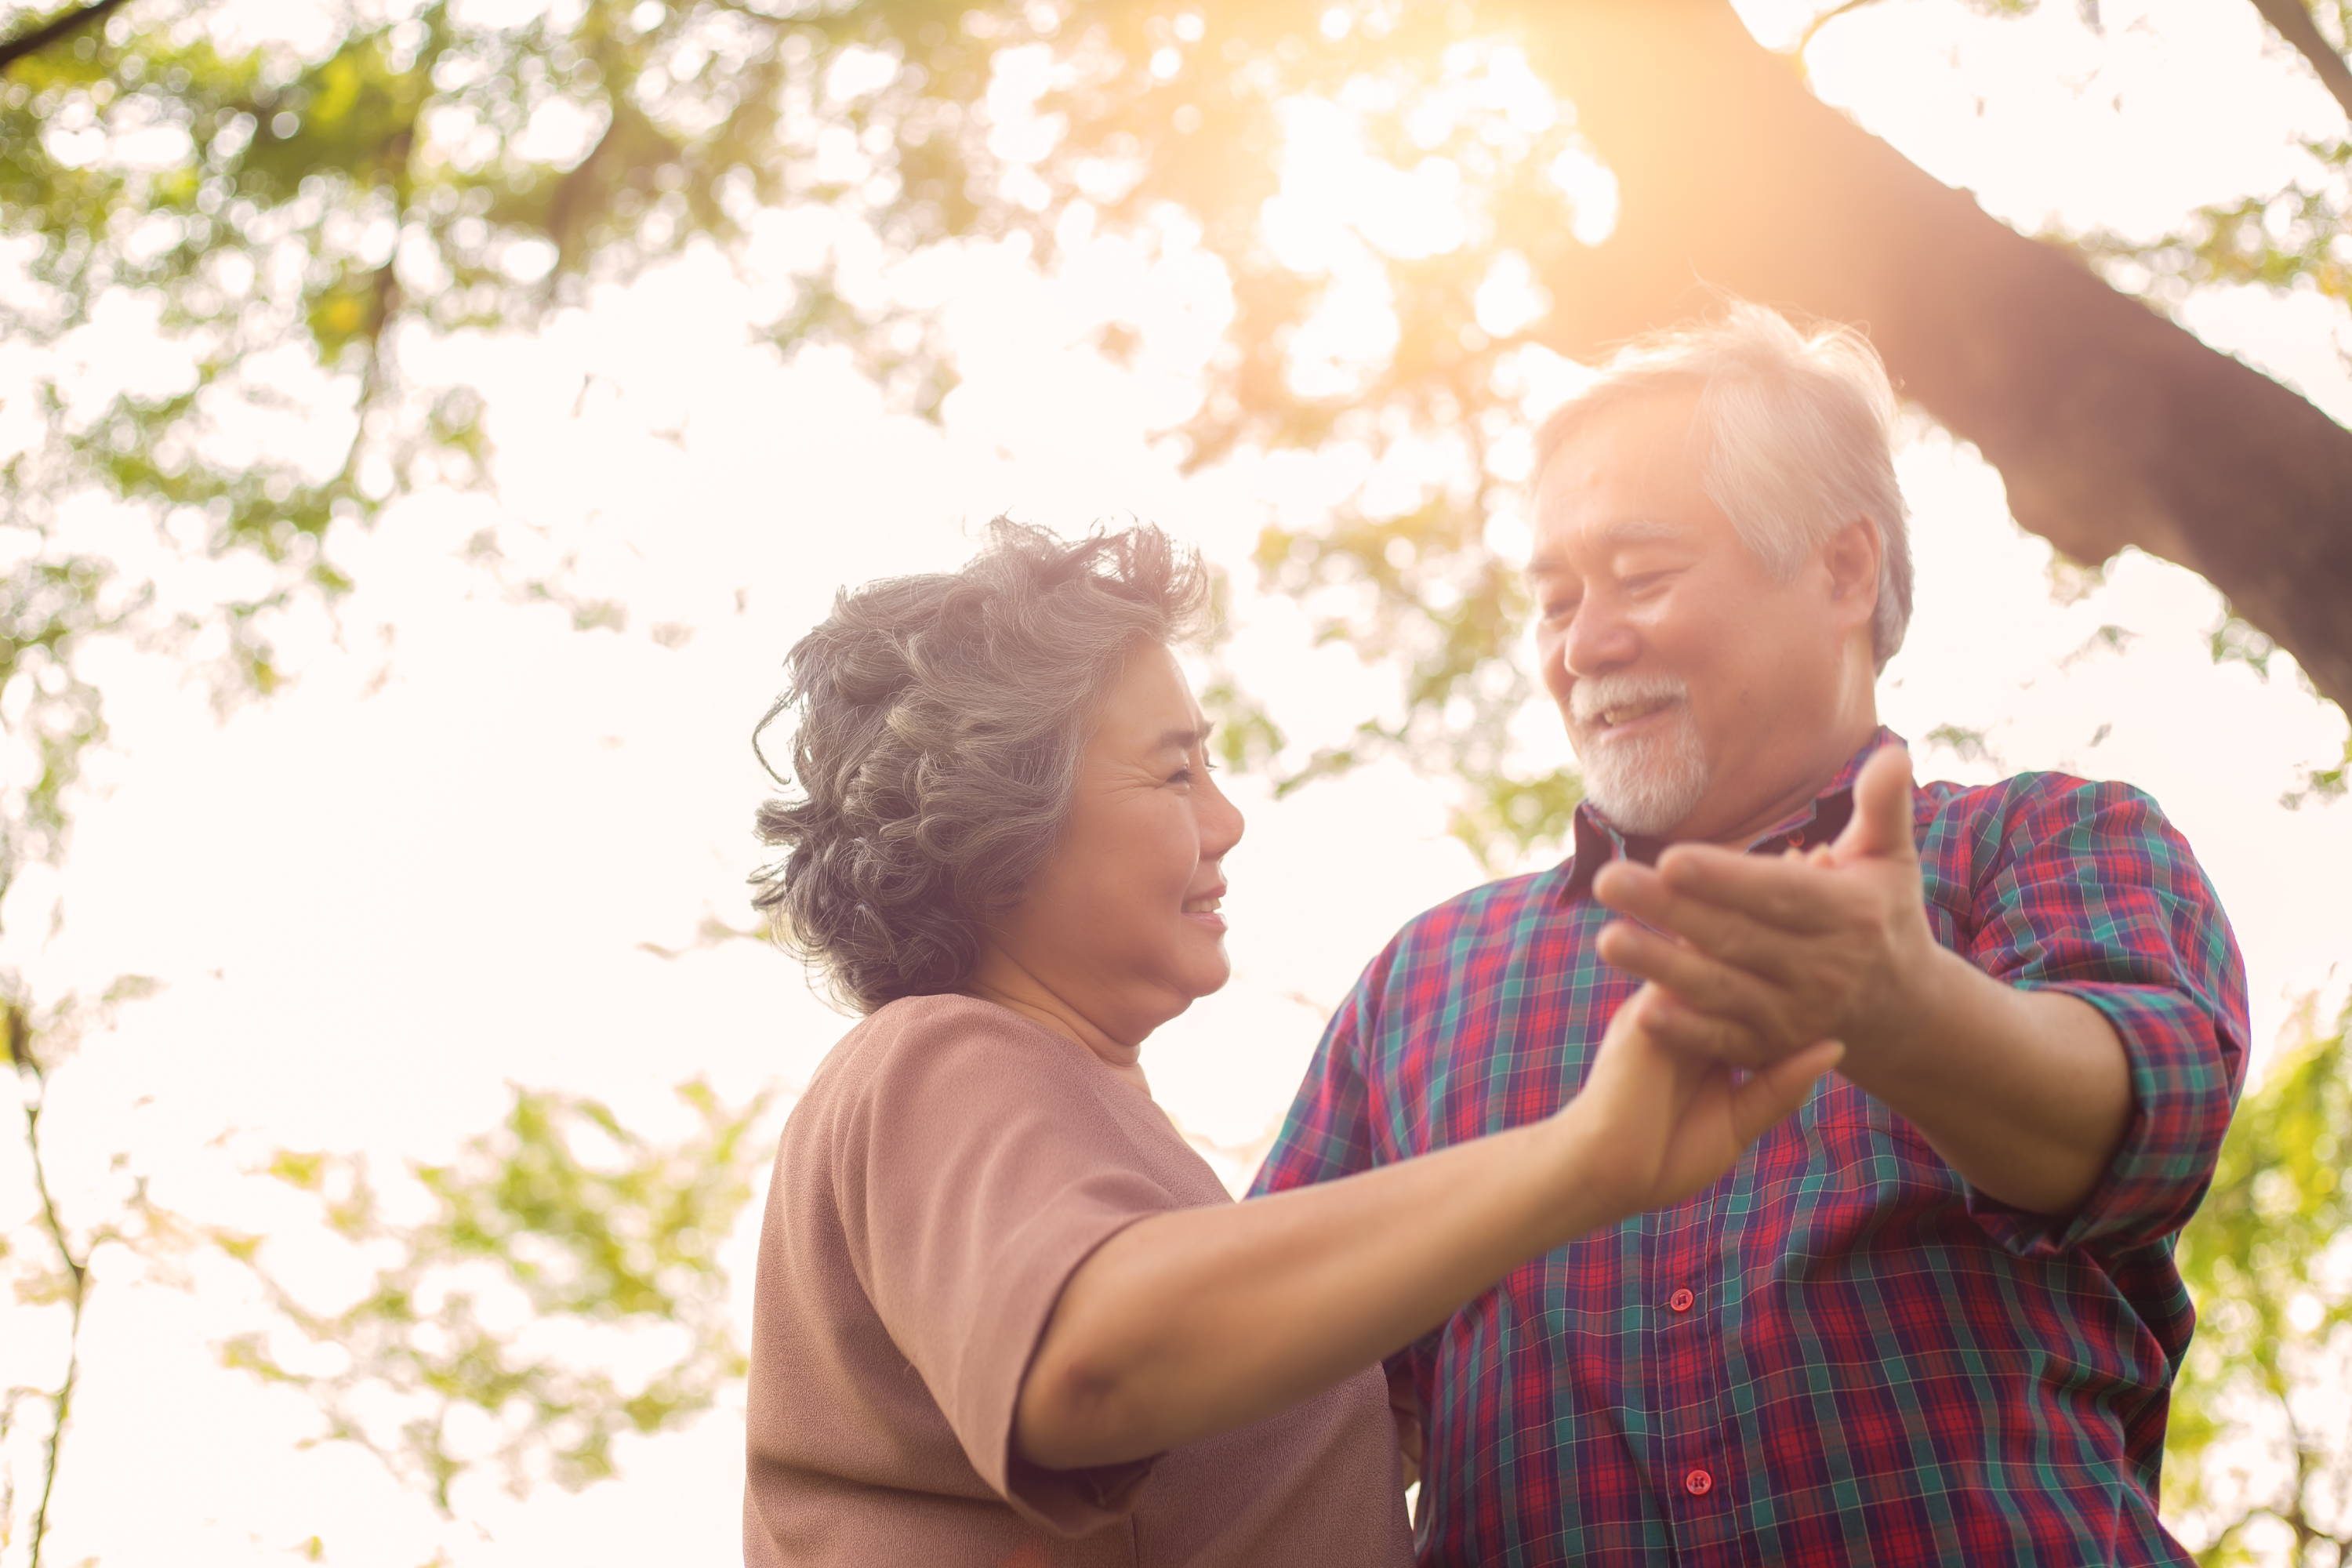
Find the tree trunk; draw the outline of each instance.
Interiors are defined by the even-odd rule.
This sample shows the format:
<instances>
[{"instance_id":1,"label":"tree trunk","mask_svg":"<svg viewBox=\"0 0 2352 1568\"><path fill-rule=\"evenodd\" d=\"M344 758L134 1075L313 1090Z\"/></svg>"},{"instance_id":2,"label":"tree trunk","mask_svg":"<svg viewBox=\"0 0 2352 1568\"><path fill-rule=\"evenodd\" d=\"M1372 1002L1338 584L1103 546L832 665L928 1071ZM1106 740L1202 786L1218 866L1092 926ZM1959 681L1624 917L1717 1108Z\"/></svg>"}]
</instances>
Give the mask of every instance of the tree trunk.
<instances>
[{"instance_id":1,"label":"tree trunk","mask_svg":"<svg viewBox=\"0 0 2352 1568\"><path fill-rule=\"evenodd\" d=\"M1528 13L1536 60L1621 182L1618 230L1597 248L1566 242L1538 263L1555 296L1545 340L1572 354L1706 309L1710 287L1864 327L1902 390L2000 469L2016 521L2076 559L2097 563L2130 544L2197 571L2298 660L2321 692L2352 709L2352 435L2305 400L2103 283L2070 251L2022 237L1810 95L1790 61L1758 47L1723 0L1588 0Z\"/></svg>"}]
</instances>

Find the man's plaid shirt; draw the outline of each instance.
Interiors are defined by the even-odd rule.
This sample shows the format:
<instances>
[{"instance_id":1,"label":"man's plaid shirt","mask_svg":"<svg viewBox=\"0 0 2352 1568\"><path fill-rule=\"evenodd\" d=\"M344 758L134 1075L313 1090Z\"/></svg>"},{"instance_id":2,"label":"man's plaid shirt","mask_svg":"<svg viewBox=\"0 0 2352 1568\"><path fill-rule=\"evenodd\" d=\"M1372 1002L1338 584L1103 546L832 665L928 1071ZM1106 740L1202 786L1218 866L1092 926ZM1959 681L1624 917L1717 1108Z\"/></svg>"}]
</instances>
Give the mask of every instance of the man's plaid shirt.
<instances>
[{"instance_id":1,"label":"man's plaid shirt","mask_svg":"<svg viewBox=\"0 0 2352 1568\"><path fill-rule=\"evenodd\" d=\"M2149 797L2127 786L2035 773L1982 788L1924 784L1914 815L1936 938L2011 984L2066 990L2099 1009L2126 1043L2136 1107L2114 1163L2077 1214L2027 1215L1970 1189L1905 1121L1834 1075L1707 1193L1531 1260L1402 1354L1427 1412L1420 1557L1431 1564L2136 1564L2189 1561L2158 1522L2158 1481L2170 1380L2188 1343L2194 1314L2172 1260L2172 1239L2204 1192L2242 1076L2248 1030L2242 960L2210 885ZM1592 872L1614 854L1654 851L1580 810L1574 857L1555 869L1480 887L1412 921L1373 962L1334 1017L1255 1191L1321 1182L1547 1116L1576 1091L1608 1020L1637 983L1596 959ZM1850 784L1865 751L1811 808L1756 847L1828 841L1851 814Z\"/></svg>"}]
</instances>

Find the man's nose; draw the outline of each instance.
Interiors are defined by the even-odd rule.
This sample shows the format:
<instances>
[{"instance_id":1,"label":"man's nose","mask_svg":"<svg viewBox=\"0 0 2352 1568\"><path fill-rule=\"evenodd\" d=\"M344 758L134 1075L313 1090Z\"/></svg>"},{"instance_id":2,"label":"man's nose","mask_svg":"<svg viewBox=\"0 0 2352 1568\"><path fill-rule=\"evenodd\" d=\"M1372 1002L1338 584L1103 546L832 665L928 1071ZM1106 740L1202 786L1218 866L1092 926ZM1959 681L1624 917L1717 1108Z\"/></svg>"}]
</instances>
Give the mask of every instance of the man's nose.
<instances>
[{"instance_id":1,"label":"man's nose","mask_svg":"<svg viewBox=\"0 0 2352 1568\"><path fill-rule=\"evenodd\" d=\"M1577 608L1562 643L1562 658L1570 674L1586 678L1619 668L1633 662L1639 653L1639 636L1624 616L1621 606L1601 595L1590 595Z\"/></svg>"}]
</instances>

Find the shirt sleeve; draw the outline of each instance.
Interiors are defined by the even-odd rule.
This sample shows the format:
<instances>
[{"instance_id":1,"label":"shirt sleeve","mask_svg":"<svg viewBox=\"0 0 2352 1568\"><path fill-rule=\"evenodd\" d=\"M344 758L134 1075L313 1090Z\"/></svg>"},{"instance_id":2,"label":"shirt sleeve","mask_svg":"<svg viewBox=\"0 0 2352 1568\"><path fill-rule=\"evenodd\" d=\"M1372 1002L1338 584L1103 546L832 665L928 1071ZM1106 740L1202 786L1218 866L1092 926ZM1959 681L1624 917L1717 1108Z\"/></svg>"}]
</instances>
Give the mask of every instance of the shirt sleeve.
<instances>
[{"instance_id":1,"label":"shirt sleeve","mask_svg":"<svg viewBox=\"0 0 2352 1568\"><path fill-rule=\"evenodd\" d=\"M1277 1136L1253 1181L1248 1195L1252 1198L1338 1179L1367 1170L1381 1163L1363 1060L1363 1046L1377 1013L1377 1002L1394 947L1392 943L1366 971L1329 1022ZM1384 1365L1419 1379L1423 1358L1439 1335L1436 1330L1385 1358Z\"/></svg>"},{"instance_id":2,"label":"shirt sleeve","mask_svg":"<svg viewBox=\"0 0 2352 1568\"><path fill-rule=\"evenodd\" d=\"M1254 1179L1248 1196L1255 1197L1336 1179L1370 1168L1375 1162L1374 1137L1369 1120L1367 1087L1360 1062L1360 1039L1371 1005L1372 972L1368 970L1329 1021L1278 1134Z\"/></svg>"},{"instance_id":3,"label":"shirt sleeve","mask_svg":"<svg viewBox=\"0 0 2352 1568\"><path fill-rule=\"evenodd\" d=\"M850 1111L836 1146L845 1234L870 1300L912 1373L920 1376L978 1475L1024 1517L1055 1534L1080 1535L1117 1521L1129 1510L1153 1460L1066 1471L1047 1470L1021 1458L1012 1445L1015 1405L1032 1358L1066 1281L1098 1246L1136 1220L1183 1205L1134 1158L1134 1138L1079 1064L1061 1058L1064 1044L1015 1027L998 1029L950 1017L910 1027Z\"/></svg>"},{"instance_id":4,"label":"shirt sleeve","mask_svg":"<svg viewBox=\"0 0 2352 1568\"><path fill-rule=\"evenodd\" d=\"M2206 1191L2242 1081L2250 1031L2242 961L2215 893L2183 839L2147 795L2126 784L2058 781L2023 810L2010 812L1992 874L1976 888L1974 929L1966 955L1994 977L2024 988L2063 991L2098 1009L2124 1043L2134 1104L2121 1143L2095 1189L2072 1215L2037 1215L1969 1189L1969 1210L2001 1246L2029 1258L2090 1243L2113 1250L2162 1240L2184 1226Z\"/></svg>"}]
</instances>

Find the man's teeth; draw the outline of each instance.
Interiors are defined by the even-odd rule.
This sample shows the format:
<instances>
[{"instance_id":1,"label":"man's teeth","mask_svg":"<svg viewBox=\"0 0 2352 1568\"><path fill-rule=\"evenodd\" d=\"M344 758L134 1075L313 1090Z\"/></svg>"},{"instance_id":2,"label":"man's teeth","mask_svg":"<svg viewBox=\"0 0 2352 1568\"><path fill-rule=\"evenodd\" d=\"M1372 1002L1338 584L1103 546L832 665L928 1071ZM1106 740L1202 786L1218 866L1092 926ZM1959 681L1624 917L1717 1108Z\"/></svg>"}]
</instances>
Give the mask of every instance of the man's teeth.
<instances>
[{"instance_id":1,"label":"man's teeth","mask_svg":"<svg viewBox=\"0 0 2352 1568\"><path fill-rule=\"evenodd\" d=\"M1660 710L1667 705L1664 700L1603 708L1599 715L1602 727L1612 727Z\"/></svg>"},{"instance_id":2,"label":"man's teeth","mask_svg":"<svg viewBox=\"0 0 2352 1568\"><path fill-rule=\"evenodd\" d=\"M1221 898L1208 898L1187 900L1182 904L1182 912L1190 914L1213 913L1217 912L1221 904Z\"/></svg>"}]
</instances>

